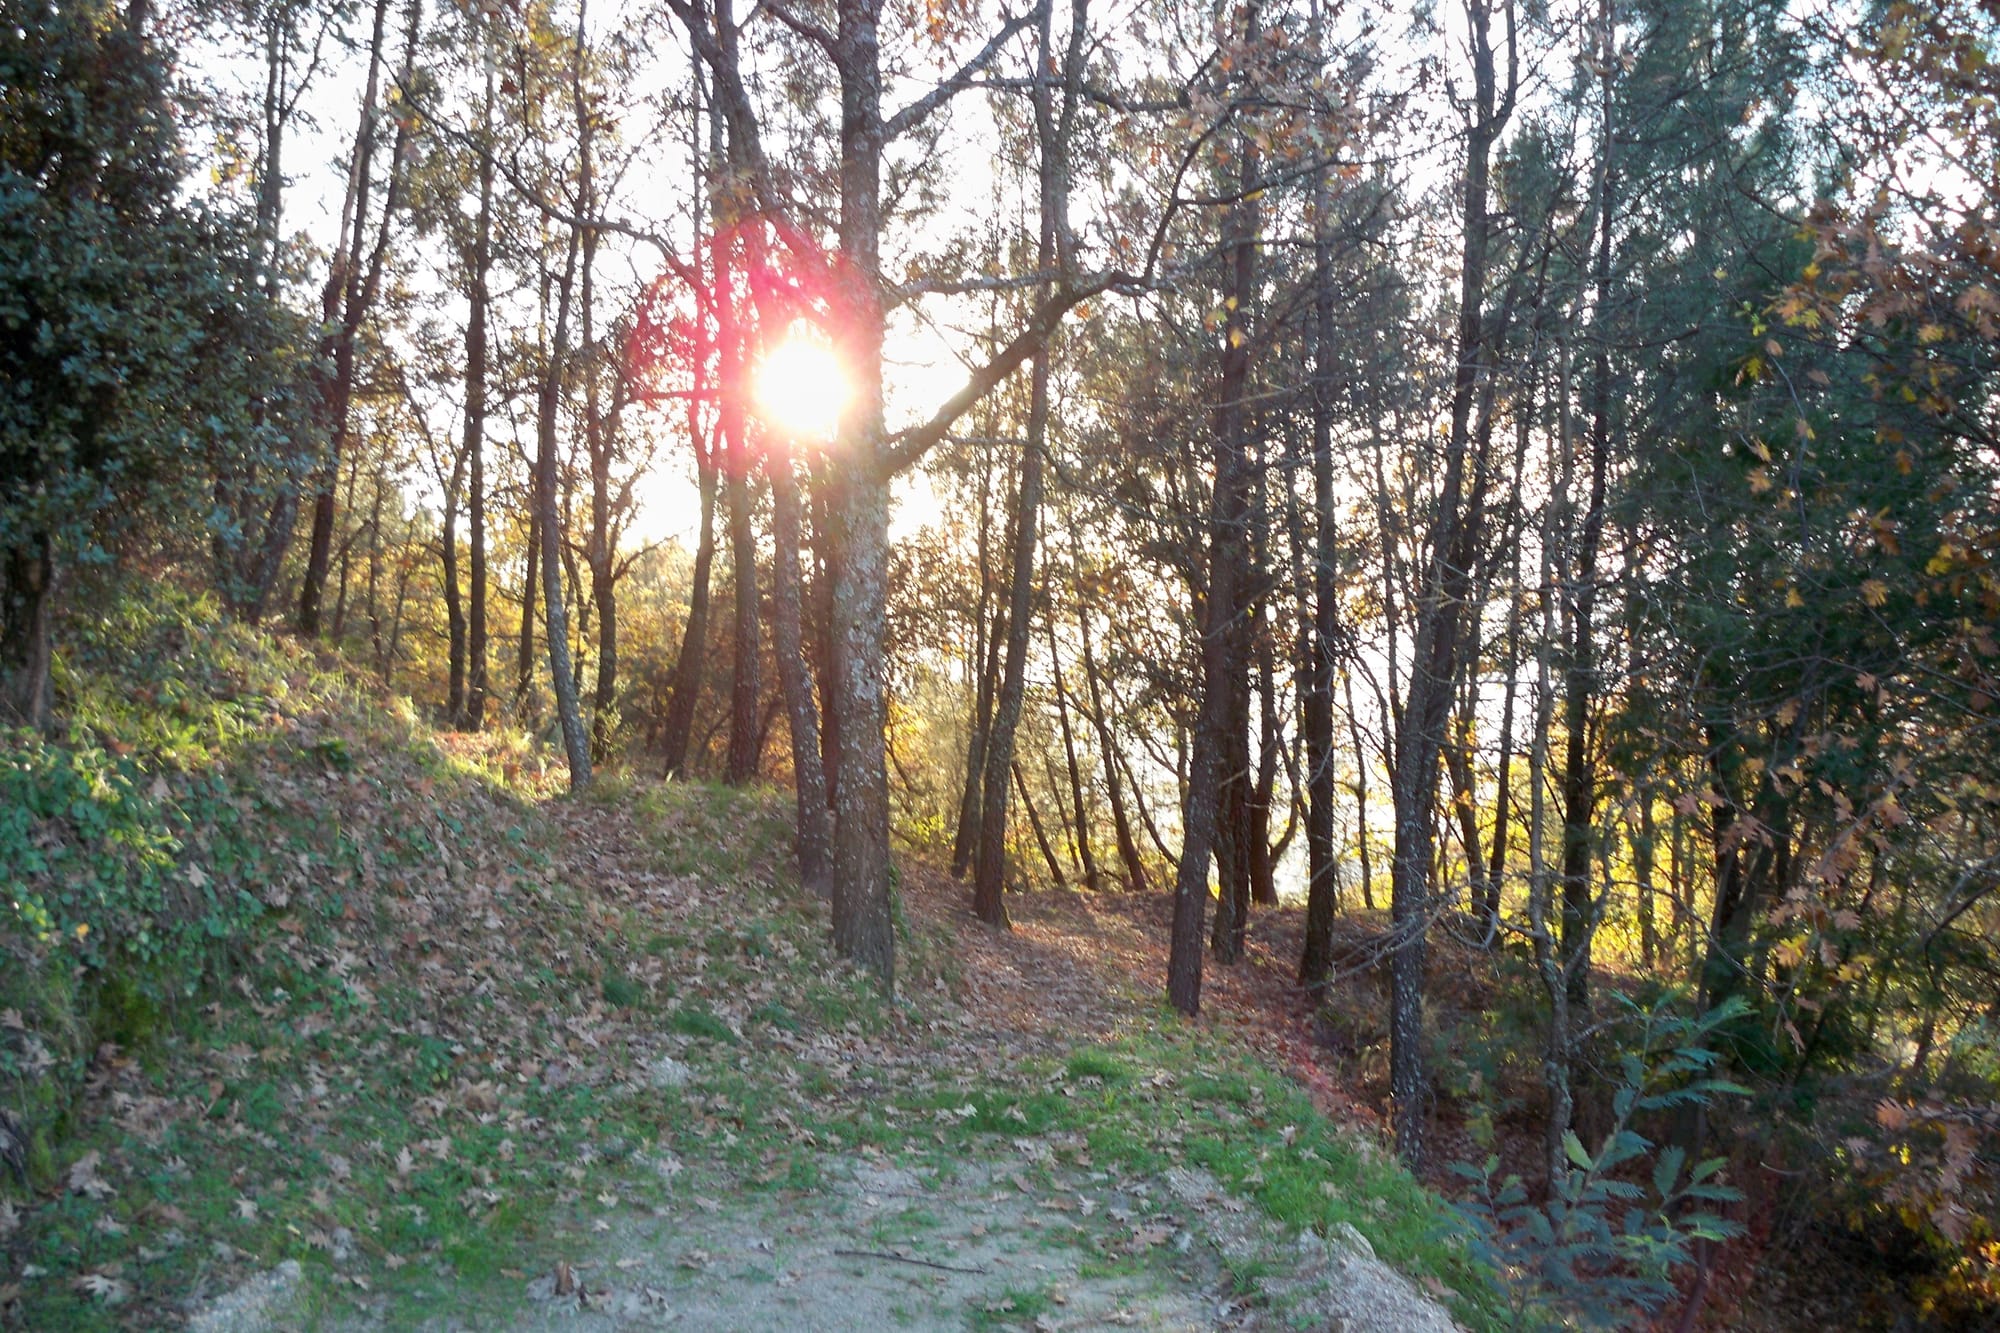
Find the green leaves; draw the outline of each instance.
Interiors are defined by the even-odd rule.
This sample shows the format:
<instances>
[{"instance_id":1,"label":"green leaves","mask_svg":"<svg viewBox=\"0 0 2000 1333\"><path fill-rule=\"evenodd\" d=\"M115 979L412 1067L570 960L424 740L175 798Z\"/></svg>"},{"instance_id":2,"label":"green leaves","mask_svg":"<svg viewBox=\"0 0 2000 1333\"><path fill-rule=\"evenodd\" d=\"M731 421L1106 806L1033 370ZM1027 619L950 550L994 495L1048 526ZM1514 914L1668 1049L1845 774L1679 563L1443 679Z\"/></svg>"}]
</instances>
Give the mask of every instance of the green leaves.
<instances>
[{"instance_id":1,"label":"green leaves","mask_svg":"<svg viewBox=\"0 0 2000 1333\"><path fill-rule=\"evenodd\" d=\"M1622 1083L1613 1093L1614 1123L1594 1155L1573 1130L1565 1130L1560 1145L1570 1168L1553 1181L1547 1203L1533 1204L1517 1176L1495 1183L1500 1158L1490 1155L1482 1168L1453 1167L1475 1187L1461 1210L1475 1254L1494 1268L1519 1324L1535 1325L1545 1317L1588 1327L1630 1327L1636 1312L1656 1310L1673 1289L1673 1271L1690 1259L1692 1241L1725 1239L1738 1229L1732 1221L1690 1205L1728 1203L1741 1196L1718 1179L1724 1158L1705 1159L1688 1173L1684 1148L1667 1146L1643 1169L1654 1144L1629 1126L1637 1113L1712 1102L1742 1090L1710 1073L1719 1059L1706 1043L1746 1011L1738 1000L1693 1018L1681 1013L1672 994L1649 1006L1625 1001L1628 1028L1619 1064Z\"/></svg>"}]
</instances>

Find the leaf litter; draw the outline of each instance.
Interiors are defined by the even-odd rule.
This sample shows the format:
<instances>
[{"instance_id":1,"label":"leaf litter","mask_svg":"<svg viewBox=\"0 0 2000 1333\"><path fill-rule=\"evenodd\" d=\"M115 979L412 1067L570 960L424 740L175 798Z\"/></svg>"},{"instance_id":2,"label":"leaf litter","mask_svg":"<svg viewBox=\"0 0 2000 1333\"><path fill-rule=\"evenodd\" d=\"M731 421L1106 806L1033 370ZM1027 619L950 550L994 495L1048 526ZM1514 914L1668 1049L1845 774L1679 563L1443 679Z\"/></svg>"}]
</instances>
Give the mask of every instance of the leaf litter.
<instances>
[{"instance_id":1,"label":"leaf litter","mask_svg":"<svg viewBox=\"0 0 2000 1333\"><path fill-rule=\"evenodd\" d=\"M242 1005L213 1003L193 1039L166 1039L142 1061L101 1049L80 1111L90 1146L65 1168L63 1200L7 1215L35 1260L0 1271L0 1290L43 1307L64 1276L81 1326L149 1327L207 1316L283 1262L302 1265L324 1327L541 1328L588 1313L614 1326L871 1328L896 1318L923 1326L1254 1328L1300 1307L1235 1295L1242 1256L1204 1242L1235 1199L1183 1199L1094 1158L1086 1132L1049 1127L1042 1099L1092 1097L1105 1077L1062 1061L1158 1024L1144 972L1157 951L1138 921L1069 896L1023 898L1014 934L990 933L963 911L959 886L917 866L907 880L906 999L888 1006L826 948L824 910L789 882L781 802L691 787L634 784L588 800L526 803L485 781L433 780L394 758L342 773L290 778L364 849L330 887L300 880L234 986ZM1177 1075L1143 1070L1134 1094L1170 1106ZM1262 1220L1237 1238L1268 1262L1285 1238ZM281 1300L241 1327L291 1327ZM451 757L459 774L485 761L475 752Z\"/></svg>"}]
</instances>

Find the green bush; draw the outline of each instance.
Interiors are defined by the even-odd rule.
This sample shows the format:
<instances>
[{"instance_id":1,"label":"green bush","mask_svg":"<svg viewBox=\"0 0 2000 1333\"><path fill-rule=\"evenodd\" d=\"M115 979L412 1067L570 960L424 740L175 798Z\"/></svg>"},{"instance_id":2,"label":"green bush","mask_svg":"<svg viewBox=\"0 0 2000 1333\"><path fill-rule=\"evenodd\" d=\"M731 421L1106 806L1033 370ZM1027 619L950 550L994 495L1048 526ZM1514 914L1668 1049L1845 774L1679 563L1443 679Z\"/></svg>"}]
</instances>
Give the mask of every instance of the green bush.
<instances>
[{"instance_id":1,"label":"green bush","mask_svg":"<svg viewBox=\"0 0 2000 1333\"><path fill-rule=\"evenodd\" d=\"M1635 1038L1621 1058L1621 1078L1613 1098L1614 1122L1593 1154L1571 1130L1562 1141L1569 1164L1538 1205L1518 1175L1495 1181L1499 1158L1491 1155L1478 1167L1456 1163L1452 1169L1472 1182L1471 1196L1458 1210L1476 1259L1499 1274L1514 1327L1633 1328L1672 1295L1674 1271L1691 1259L1693 1242L1725 1240L1740 1228L1710 1209L1741 1197L1718 1179L1724 1159L1705 1159L1687 1170L1686 1151L1676 1146L1662 1150L1631 1128L1635 1118L1704 1104L1748 1090L1718 1077L1717 1038L1746 1011L1735 998L1696 1018L1676 1013L1671 995L1653 1006L1631 1006ZM1643 1182L1631 1178L1651 1158Z\"/></svg>"}]
</instances>

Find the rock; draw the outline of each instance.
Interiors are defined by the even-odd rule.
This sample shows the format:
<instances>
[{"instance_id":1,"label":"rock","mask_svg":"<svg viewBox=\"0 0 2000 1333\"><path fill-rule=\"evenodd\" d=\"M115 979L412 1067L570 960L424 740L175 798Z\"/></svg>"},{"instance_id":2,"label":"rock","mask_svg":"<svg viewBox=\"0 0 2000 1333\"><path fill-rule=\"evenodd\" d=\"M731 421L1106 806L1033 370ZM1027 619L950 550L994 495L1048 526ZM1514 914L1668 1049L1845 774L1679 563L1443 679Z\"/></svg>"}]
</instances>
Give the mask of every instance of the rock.
<instances>
[{"instance_id":1,"label":"rock","mask_svg":"<svg viewBox=\"0 0 2000 1333\"><path fill-rule=\"evenodd\" d=\"M669 1089L683 1087L693 1079L693 1071L691 1067L669 1055L661 1054L643 1066L648 1085L655 1089Z\"/></svg>"},{"instance_id":2,"label":"rock","mask_svg":"<svg viewBox=\"0 0 2000 1333\"><path fill-rule=\"evenodd\" d=\"M1349 1222L1343 1221L1334 1228L1328 1238L1330 1244L1339 1249L1344 1250L1358 1258L1373 1262L1377 1256L1368 1238Z\"/></svg>"},{"instance_id":3,"label":"rock","mask_svg":"<svg viewBox=\"0 0 2000 1333\"><path fill-rule=\"evenodd\" d=\"M356 1254L354 1233L346 1227L336 1227L331 1235L330 1257L336 1265L346 1265L354 1259Z\"/></svg>"},{"instance_id":4,"label":"rock","mask_svg":"<svg viewBox=\"0 0 2000 1333\"><path fill-rule=\"evenodd\" d=\"M276 1268L251 1279L207 1305L192 1317L187 1326L191 1333L271 1333L296 1326L304 1283L303 1269L296 1260L287 1260Z\"/></svg>"}]
</instances>

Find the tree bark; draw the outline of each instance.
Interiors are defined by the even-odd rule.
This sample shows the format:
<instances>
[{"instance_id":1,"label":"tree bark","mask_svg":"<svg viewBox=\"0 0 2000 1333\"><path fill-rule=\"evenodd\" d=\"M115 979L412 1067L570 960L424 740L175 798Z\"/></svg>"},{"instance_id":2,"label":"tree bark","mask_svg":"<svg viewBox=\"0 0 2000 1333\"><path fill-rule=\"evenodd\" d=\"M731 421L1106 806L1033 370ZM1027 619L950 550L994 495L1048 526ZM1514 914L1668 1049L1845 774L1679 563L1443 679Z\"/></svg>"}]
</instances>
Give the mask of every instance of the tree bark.
<instances>
[{"instance_id":1,"label":"tree bark","mask_svg":"<svg viewBox=\"0 0 2000 1333\"><path fill-rule=\"evenodd\" d=\"M1061 663L1061 655L1055 631L1055 617L1051 609L1047 625L1057 713L1066 763L1068 786L1075 817L1075 843L1077 858L1086 889L1094 892L1100 887L1098 871L1090 837L1088 808L1085 798L1084 781L1079 765Z\"/></svg>"},{"instance_id":2,"label":"tree bark","mask_svg":"<svg viewBox=\"0 0 2000 1333\"><path fill-rule=\"evenodd\" d=\"M343 219L343 243L327 283L322 312L333 327L322 344L322 367L315 377L327 442L314 500L307 565L300 593L298 626L301 636L314 639L320 632L320 608L331 557L338 469L349 428L359 329L375 299L404 178L405 151L412 121L399 117L393 143L378 232L371 250L366 242L388 0L377 0L370 46L370 59L350 186L351 222ZM409 0L401 81L408 87L416 56L422 0Z\"/></svg>"},{"instance_id":3,"label":"tree bark","mask_svg":"<svg viewBox=\"0 0 2000 1333\"><path fill-rule=\"evenodd\" d=\"M0 718L45 732L53 726L52 650L56 579L53 543L47 535L38 533L0 552Z\"/></svg>"},{"instance_id":4,"label":"tree bark","mask_svg":"<svg viewBox=\"0 0 2000 1333\"><path fill-rule=\"evenodd\" d=\"M1248 301L1255 288L1255 265L1259 210L1255 201L1246 197L1229 209L1227 247L1232 256L1228 290L1235 299L1228 307L1223 338L1219 399L1214 421L1215 469L1210 517L1208 574L1201 633L1202 699L1196 727L1184 813L1183 844L1177 872L1168 974L1168 1001L1190 1018L1199 1012L1209 865L1217 835L1217 816L1230 753L1229 731L1234 711L1233 684L1239 673L1235 650L1242 637L1237 630L1248 573L1248 474L1243 403L1249 372ZM1245 196L1255 192L1257 154L1246 139L1241 146L1241 182Z\"/></svg>"},{"instance_id":5,"label":"tree bark","mask_svg":"<svg viewBox=\"0 0 2000 1333\"><path fill-rule=\"evenodd\" d=\"M1010 769L1013 784L1020 794L1023 808L1029 822L1033 837L1050 873L1052 886L1059 889L1068 887L1060 861L1048 836L1018 764L1013 764Z\"/></svg>"},{"instance_id":6,"label":"tree bark","mask_svg":"<svg viewBox=\"0 0 2000 1333\"><path fill-rule=\"evenodd\" d=\"M1561 945L1569 1006L1580 1013L1588 1009L1591 939L1597 925L1590 878L1597 783L1588 739L1596 677L1595 608L1599 580L1596 567L1603 530L1609 448L1610 384L1609 336L1610 259L1613 218L1611 87L1616 60L1609 0L1600 8L1601 46L1597 53L1603 101L1599 168L1596 176L1597 240L1594 269L1595 315L1589 493L1580 544L1571 563L1571 641L1565 676Z\"/></svg>"},{"instance_id":7,"label":"tree bark","mask_svg":"<svg viewBox=\"0 0 2000 1333\"><path fill-rule=\"evenodd\" d=\"M732 663L729 729L723 780L734 787L746 784L756 775L759 757L758 717L761 692L759 594L756 544L751 511L751 457L745 418L748 370L746 341L735 290L734 218L719 214L715 220L715 299L720 347L718 387L733 584Z\"/></svg>"},{"instance_id":8,"label":"tree bark","mask_svg":"<svg viewBox=\"0 0 2000 1333\"><path fill-rule=\"evenodd\" d=\"M974 875L973 908L980 919L993 926L1009 926L1003 896L1005 886L1008 773L1014 766L1015 738L1025 695L1026 660L1032 625L1035 559L1050 398L1050 352L1046 343L1036 349L1031 362L1029 406L1014 525L1005 658L991 726L986 737L981 820ZM1053 98L1046 79L1037 80L1031 99L1040 153L1037 270L1048 274L1056 260L1059 152L1055 137ZM1038 23L1038 70L1051 69L1052 4L1043 4ZM1051 286L1046 279L1037 288L1037 304L1047 299Z\"/></svg>"},{"instance_id":9,"label":"tree bark","mask_svg":"<svg viewBox=\"0 0 2000 1333\"><path fill-rule=\"evenodd\" d=\"M464 724L467 632L458 568L457 516L465 466L465 455L461 452L454 461L453 471L445 489L440 538L443 592L447 612L448 650L448 687L445 714L446 725L455 730Z\"/></svg>"},{"instance_id":10,"label":"tree bark","mask_svg":"<svg viewBox=\"0 0 2000 1333\"><path fill-rule=\"evenodd\" d=\"M1097 736L1118 850L1129 888L1142 893L1149 891L1150 886L1128 813L1119 769L1117 748L1105 709L1098 673L1091 644L1089 610L1079 601L1078 610L1081 650L1090 705L1090 720Z\"/></svg>"},{"instance_id":11,"label":"tree bark","mask_svg":"<svg viewBox=\"0 0 2000 1333\"><path fill-rule=\"evenodd\" d=\"M838 660L835 712L840 730L835 805L833 936L836 949L873 973L885 993L893 993L895 966L885 735L887 712L882 654L887 612L889 487L885 468L882 354L885 325L880 286L880 172L884 141L876 0L839 0L835 59L840 81L840 267L833 296L852 396L841 421L835 450L838 479L832 633Z\"/></svg>"},{"instance_id":12,"label":"tree bark","mask_svg":"<svg viewBox=\"0 0 2000 1333\"><path fill-rule=\"evenodd\" d=\"M467 675L463 725L474 732L483 729L488 696L488 590L484 427L487 405L488 314L494 168L492 144L495 75L492 61L487 61L479 152L479 201L470 271L468 320L466 338L464 447L468 474L468 528L469 595L467 637ZM482 25L482 40L491 41Z\"/></svg>"},{"instance_id":13,"label":"tree bark","mask_svg":"<svg viewBox=\"0 0 2000 1333\"><path fill-rule=\"evenodd\" d=\"M785 700L791 738L796 802L796 849L803 886L824 897L830 892L832 825L821 752L817 709L811 677L804 657L801 626L800 523L796 484L789 450L768 449L765 462L770 478L773 500L774 577L773 582L773 633L780 684Z\"/></svg>"},{"instance_id":14,"label":"tree bark","mask_svg":"<svg viewBox=\"0 0 2000 1333\"><path fill-rule=\"evenodd\" d=\"M571 653L563 576L564 546L558 492L556 436L560 396L568 354L568 340L583 228L570 226L563 272L558 284L555 326L538 396L536 507L540 517L545 636L560 728L570 774L571 792L586 789L591 779L591 758L580 707L578 684ZM580 198L591 198L592 122L586 109L582 72L585 44L585 16L580 5L572 71L572 95L578 123Z\"/></svg>"},{"instance_id":15,"label":"tree bark","mask_svg":"<svg viewBox=\"0 0 2000 1333\"><path fill-rule=\"evenodd\" d=\"M1483 309L1489 247L1488 191L1491 149L1511 112L1515 90L1514 13L1510 0L1505 5L1509 52L1505 94L1501 94L1491 27L1495 0L1470 0L1467 6L1476 103L1469 122L1463 205L1464 234L1450 429L1437 510L1418 590L1410 677L1398 729L1391 793L1395 812L1395 851L1392 863L1391 1080L1398 1154L1412 1170L1422 1167L1428 1082L1425 1069L1423 1007L1438 764L1458 675L1464 606L1481 531L1472 453L1472 409L1490 369Z\"/></svg>"}]
</instances>

